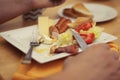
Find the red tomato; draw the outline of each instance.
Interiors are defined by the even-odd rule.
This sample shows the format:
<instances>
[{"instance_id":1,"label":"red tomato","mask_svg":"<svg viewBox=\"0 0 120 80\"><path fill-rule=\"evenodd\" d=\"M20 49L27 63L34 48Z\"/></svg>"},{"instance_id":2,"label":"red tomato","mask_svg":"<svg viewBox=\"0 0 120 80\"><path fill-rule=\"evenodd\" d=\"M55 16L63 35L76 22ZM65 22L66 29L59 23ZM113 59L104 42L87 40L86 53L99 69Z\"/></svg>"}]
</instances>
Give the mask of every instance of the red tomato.
<instances>
[{"instance_id":1,"label":"red tomato","mask_svg":"<svg viewBox=\"0 0 120 80\"><path fill-rule=\"evenodd\" d=\"M78 26L75 30L78 32L81 30L85 30L86 31L92 27L92 26L91 22L87 22L87 23L82 24Z\"/></svg>"},{"instance_id":2,"label":"red tomato","mask_svg":"<svg viewBox=\"0 0 120 80\"><path fill-rule=\"evenodd\" d=\"M94 33L81 33L80 36L82 36L82 37L85 41L88 45L89 44L93 42L95 38L95 37Z\"/></svg>"}]
</instances>

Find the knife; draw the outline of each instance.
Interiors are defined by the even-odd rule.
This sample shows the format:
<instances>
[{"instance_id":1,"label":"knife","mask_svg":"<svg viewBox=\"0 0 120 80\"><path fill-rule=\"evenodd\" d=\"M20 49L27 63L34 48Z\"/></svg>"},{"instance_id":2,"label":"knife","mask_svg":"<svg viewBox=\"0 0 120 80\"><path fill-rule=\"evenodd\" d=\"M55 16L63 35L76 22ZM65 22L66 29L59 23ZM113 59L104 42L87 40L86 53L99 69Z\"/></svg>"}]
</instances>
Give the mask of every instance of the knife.
<instances>
[{"instance_id":1,"label":"knife","mask_svg":"<svg viewBox=\"0 0 120 80\"><path fill-rule=\"evenodd\" d=\"M87 48L87 44L86 43L83 39L75 30L71 28L72 29L70 29L73 35L78 43L78 45L82 48L80 49L85 50Z\"/></svg>"}]
</instances>

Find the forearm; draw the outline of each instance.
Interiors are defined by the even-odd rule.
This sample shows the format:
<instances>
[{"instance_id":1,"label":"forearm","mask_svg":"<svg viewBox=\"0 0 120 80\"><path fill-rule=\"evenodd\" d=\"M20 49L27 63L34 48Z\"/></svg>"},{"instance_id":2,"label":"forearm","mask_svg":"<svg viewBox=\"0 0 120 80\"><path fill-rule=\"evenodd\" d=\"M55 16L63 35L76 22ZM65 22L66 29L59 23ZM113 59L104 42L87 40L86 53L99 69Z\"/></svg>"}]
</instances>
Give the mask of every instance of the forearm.
<instances>
[{"instance_id":1,"label":"forearm","mask_svg":"<svg viewBox=\"0 0 120 80\"><path fill-rule=\"evenodd\" d=\"M60 73L53 75L49 77L43 78L45 79L36 79L39 80L72 80L74 79L69 79L69 77L67 76L68 75L63 72L60 72Z\"/></svg>"},{"instance_id":2,"label":"forearm","mask_svg":"<svg viewBox=\"0 0 120 80\"><path fill-rule=\"evenodd\" d=\"M29 11L33 9L35 9L44 8L57 6L63 3L64 2L66 1L64 0L55 1L47 0L0 0L0 24L11 19L16 17Z\"/></svg>"},{"instance_id":3,"label":"forearm","mask_svg":"<svg viewBox=\"0 0 120 80\"><path fill-rule=\"evenodd\" d=\"M31 2L31 0L0 0L0 24L11 19L16 17L22 14L27 12L28 11L32 9Z\"/></svg>"},{"instance_id":4,"label":"forearm","mask_svg":"<svg viewBox=\"0 0 120 80\"><path fill-rule=\"evenodd\" d=\"M61 72L46 78L42 79L36 79L39 80L76 80L75 74L74 76L72 73L72 72L67 71L63 71ZM79 79L83 80L87 80L88 79L81 79L80 76L80 75L76 78L79 80L81 80Z\"/></svg>"}]
</instances>

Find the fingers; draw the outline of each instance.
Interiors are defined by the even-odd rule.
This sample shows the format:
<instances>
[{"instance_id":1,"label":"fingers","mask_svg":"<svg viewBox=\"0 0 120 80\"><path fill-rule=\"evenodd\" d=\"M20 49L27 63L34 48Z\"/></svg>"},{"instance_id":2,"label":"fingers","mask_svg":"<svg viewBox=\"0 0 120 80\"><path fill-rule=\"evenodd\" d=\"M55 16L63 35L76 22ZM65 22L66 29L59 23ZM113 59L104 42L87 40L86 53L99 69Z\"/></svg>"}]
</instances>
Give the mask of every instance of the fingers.
<instances>
[{"instance_id":1,"label":"fingers","mask_svg":"<svg viewBox=\"0 0 120 80\"><path fill-rule=\"evenodd\" d=\"M116 51L112 49L111 49L111 46L108 45L108 44L101 43L101 44L92 45L91 48L88 49L93 50L93 52L95 52L95 54L100 52L100 54L103 54L103 55L110 55L116 59L119 59L119 53ZM96 51L96 52L95 51Z\"/></svg>"},{"instance_id":2,"label":"fingers","mask_svg":"<svg viewBox=\"0 0 120 80\"><path fill-rule=\"evenodd\" d=\"M91 55L105 54L107 53L105 52L110 50L110 47L106 44L100 43L102 44L97 44L90 46L84 51L77 55L81 55L79 56L83 55L87 55L85 54ZM90 54L88 54L88 53L89 53Z\"/></svg>"},{"instance_id":3,"label":"fingers","mask_svg":"<svg viewBox=\"0 0 120 80\"><path fill-rule=\"evenodd\" d=\"M111 50L111 55L115 58L113 59L119 60L119 53L115 51Z\"/></svg>"},{"instance_id":4,"label":"fingers","mask_svg":"<svg viewBox=\"0 0 120 80\"><path fill-rule=\"evenodd\" d=\"M59 5L65 2L65 0L48 0L53 4L51 5L55 6Z\"/></svg>"},{"instance_id":5,"label":"fingers","mask_svg":"<svg viewBox=\"0 0 120 80\"><path fill-rule=\"evenodd\" d=\"M104 43L99 43L101 44L96 44L91 46L94 50L94 48L99 49L97 48L104 49L110 49L110 46L109 45Z\"/></svg>"},{"instance_id":6,"label":"fingers","mask_svg":"<svg viewBox=\"0 0 120 80\"><path fill-rule=\"evenodd\" d=\"M118 64L119 66L119 67L117 71L116 77L117 78L112 80L120 80L120 60Z\"/></svg>"},{"instance_id":7,"label":"fingers","mask_svg":"<svg viewBox=\"0 0 120 80\"><path fill-rule=\"evenodd\" d=\"M108 79L106 80L120 80L120 61L115 62L117 63L114 62L114 66L117 66L112 68L109 70L116 69L112 71L115 71L110 74Z\"/></svg>"},{"instance_id":8,"label":"fingers","mask_svg":"<svg viewBox=\"0 0 120 80\"><path fill-rule=\"evenodd\" d=\"M65 2L65 0L32 0L31 4L32 3L31 5L33 9L45 8L50 7L57 6Z\"/></svg>"},{"instance_id":9,"label":"fingers","mask_svg":"<svg viewBox=\"0 0 120 80\"><path fill-rule=\"evenodd\" d=\"M64 61L64 64L63 69L66 69L66 66L73 63L70 62L73 62L73 58L74 57L70 56Z\"/></svg>"}]
</instances>

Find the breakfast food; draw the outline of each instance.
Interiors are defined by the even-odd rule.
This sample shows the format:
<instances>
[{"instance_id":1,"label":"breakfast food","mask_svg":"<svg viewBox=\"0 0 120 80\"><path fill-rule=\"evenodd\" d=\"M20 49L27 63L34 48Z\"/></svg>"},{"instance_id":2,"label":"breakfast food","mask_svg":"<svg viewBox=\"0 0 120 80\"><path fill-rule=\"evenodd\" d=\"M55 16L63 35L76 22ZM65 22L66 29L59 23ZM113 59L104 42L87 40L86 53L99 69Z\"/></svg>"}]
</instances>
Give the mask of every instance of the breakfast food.
<instances>
[{"instance_id":1,"label":"breakfast food","mask_svg":"<svg viewBox=\"0 0 120 80\"><path fill-rule=\"evenodd\" d=\"M63 15L68 16L66 17L76 18L82 16L80 15L75 14L72 8L65 8L63 11Z\"/></svg>"},{"instance_id":2,"label":"breakfast food","mask_svg":"<svg viewBox=\"0 0 120 80\"><path fill-rule=\"evenodd\" d=\"M66 53L77 54L78 52L79 46L75 44L67 46L63 47L60 47L56 48L54 52L57 53L68 52Z\"/></svg>"},{"instance_id":3,"label":"breakfast food","mask_svg":"<svg viewBox=\"0 0 120 80\"><path fill-rule=\"evenodd\" d=\"M70 26L68 27L75 28L79 26L79 25L83 25L85 23L89 23L93 24L95 22L91 19L93 18L87 17L78 17L74 22L67 24ZM92 26L92 25L91 24L91 26Z\"/></svg>"},{"instance_id":4,"label":"breakfast food","mask_svg":"<svg viewBox=\"0 0 120 80\"><path fill-rule=\"evenodd\" d=\"M38 17L38 30L39 28L38 32L39 30L40 39L41 39L42 36L42 39L43 43L47 44L51 44L55 41L50 38L49 29L53 24L54 26L54 21L48 17L44 16L42 17ZM40 41L41 41L41 40L40 40Z\"/></svg>"},{"instance_id":5,"label":"breakfast food","mask_svg":"<svg viewBox=\"0 0 120 80\"><path fill-rule=\"evenodd\" d=\"M92 43L96 38L96 34L97 34L97 38L98 37L102 31L101 28L96 28L95 23L91 18L85 17L78 17L75 21L71 21L70 19L63 17L60 18L57 22L53 24L52 20L48 18L44 17L40 17L42 18L38 18L40 19L38 20L42 22L39 22L39 30L41 34L40 34L43 38L43 44L48 45L49 45L49 50L50 54L59 53L66 52L72 54L77 54L79 51L79 47L80 47L72 34L72 33L69 28L73 28L85 41L88 44ZM42 33L41 29L43 29L40 27L44 27L45 28L47 26L46 30ZM99 33L96 32L99 31ZM46 25L43 25L44 24ZM101 29L101 32L100 31Z\"/></svg>"},{"instance_id":6,"label":"breakfast food","mask_svg":"<svg viewBox=\"0 0 120 80\"><path fill-rule=\"evenodd\" d=\"M49 27L53 25L54 25L54 21L51 19L45 16L41 17L38 17L38 25L39 29L38 27L39 31L39 34L41 35L45 34L43 35L49 36Z\"/></svg>"},{"instance_id":7,"label":"breakfast food","mask_svg":"<svg viewBox=\"0 0 120 80\"><path fill-rule=\"evenodd\" d=\"M83 3L79 2L81 3L78 3L74 5L70 8L67 8L63 10L63 14L66 16L74 18L81 17L91 17L92 19L93 15L86 7L85 7Z\"/></svg>"}]
</instances>

